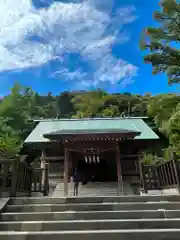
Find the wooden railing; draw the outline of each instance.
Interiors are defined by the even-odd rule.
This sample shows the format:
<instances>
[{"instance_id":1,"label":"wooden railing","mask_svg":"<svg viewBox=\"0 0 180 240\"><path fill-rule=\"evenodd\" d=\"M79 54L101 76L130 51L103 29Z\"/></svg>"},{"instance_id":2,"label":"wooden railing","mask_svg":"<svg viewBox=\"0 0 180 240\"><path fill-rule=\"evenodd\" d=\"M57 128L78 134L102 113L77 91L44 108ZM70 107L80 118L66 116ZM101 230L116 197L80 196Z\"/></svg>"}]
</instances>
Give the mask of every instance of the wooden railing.
<instances>
[{"instance_id":1,"label":"wooden railing","mask_svg":"<svg viewBox=\"0 0 180 240\"><path fill-rule=\"evenodd\" d=\"M172 188L177 187L179 190L179 162L176 160L171 160L166 162L165 162L157 166L157 172L159 184L163 190L164 187L165 188Z\"/></svg>"},{"instance_id":2,"label":"wooden railing","mask_svg":"<svg viewBox=\"0 0 180 240\"><path fill-rule=\"evenodd\" d=\"M2 196L4 192L11 192L12 190L12 162L11 160L7 160L1 159L0 168L0 196Z\"/></svg>"},{"instance_id":3,"label":"wooden railing","mask_svg":"<svg viewBox=\"0 0 180 240\"><path fill-rule=\"evenodd\" d=\"M19 195L17 194L25 195L23 196L31 195L32 192L38 192L43 193L44 196L47 196L49 191L49 169L48 164L46 164L44 169L40 168L34 168L27 165L27 163L23 162L19 162L19 159L9 159L11 160L4 159L0 159L0 196L9 196L13 197Z\"/></svg>"},{"instance_id":4,"label":"wooden railing","mask_svg":"<svg viewBox=\"0 0 180 240\"><path fill-rule=\"evenodd\" d=\"M146 165L142 163L141 164L141 181L142 187L145 193L147 193L149 189L150 190L156 190L172 188L177 188L179 192L180 190L180 163L178 160L172 159L168 161L165 161L162 163L151 165Z\"/></svg>"}]
</instances>

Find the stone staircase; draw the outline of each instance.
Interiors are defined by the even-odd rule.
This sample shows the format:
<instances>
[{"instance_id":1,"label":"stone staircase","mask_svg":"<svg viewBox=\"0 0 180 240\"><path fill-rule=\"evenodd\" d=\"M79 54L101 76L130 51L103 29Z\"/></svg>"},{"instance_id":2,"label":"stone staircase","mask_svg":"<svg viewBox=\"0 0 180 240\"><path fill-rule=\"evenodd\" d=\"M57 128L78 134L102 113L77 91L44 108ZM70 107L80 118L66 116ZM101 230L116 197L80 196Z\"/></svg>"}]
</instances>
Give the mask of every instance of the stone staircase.
<instances>
[{"instance_id":1,"label":"stone staircase","mask_svg":"<svg viewBox=\"0 0 180 240\"><path fill-rule=\"evenodd\" d=\"M154 239L159 240L180 240L180 196L126 196L124 197L98 197L58 198L43 197L39 198L17 198L9 200L3 211L0 215L0 240L60 240L58 239L67 240L138 240L142 239L150 240Z\"/></svg>"},{"instance_id":2,"label":"stone staircase","mask_svg":"<svg viewBox=\"0 0 180 240\"><path fill-rule=\"evenodd\" d=\"M118 196L118 186L117 182L90 182L86 185L79 184L79 196L82 197L88 197L107 196ZM64 195L64 183L60 182L62 183L58 183L54 191L53 191L51 196L54 197L63 197ZM132 189L129 183L124 182L124 195L132 195L134 194ZM69 183L68 186L68 196L73 196L73 183Z\"/></svg>"}]
</instances>

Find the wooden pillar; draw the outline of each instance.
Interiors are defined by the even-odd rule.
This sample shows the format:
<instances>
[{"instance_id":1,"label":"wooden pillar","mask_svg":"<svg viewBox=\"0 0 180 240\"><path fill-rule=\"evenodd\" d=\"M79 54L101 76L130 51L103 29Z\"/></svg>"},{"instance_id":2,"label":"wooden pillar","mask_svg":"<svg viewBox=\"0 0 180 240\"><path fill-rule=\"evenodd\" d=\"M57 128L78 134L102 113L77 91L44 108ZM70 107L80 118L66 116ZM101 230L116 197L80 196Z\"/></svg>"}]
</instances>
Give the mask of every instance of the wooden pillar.
<instances>
[{"instance_id":1,"label":"wooden pillar","mask_svg":"<svg viewBox=\"0 0 180 240\"><path fill-rule=\"evenodd\" d=\"M142 155L139 154L139 150L138 152L138 157L139 171L139 175L140 189L140 195L144 195L142 194L147 193L146 182L145 184L144 177L143 166Z\"/></svg>"},{"instance_id":2,"label":"wooden pillar","mask_svg":"<svg viewBox=\"0 0 180 240\"><path fill-rule=\"evenodd\" d=\"M44 196L48 196L49 192L49 163L45 163L45 167L43 173L44 171Z\"/></svg>"},{"instance_id":3,"label":"wooden pillar","mask_svg":"<svg viewBox=\"0 0 180 240\"><path fill-rule=\"evenodd\" d=\"M17 179L18 175L17 177L18 171L18 164L19 164L17 160L16 162L16 159L12 161L12 180L10 193L10 197L16 197L16 193L17 189L16 190L17 183Z\"/></svg>"},{"instance_id":4,"label":"wooden pillar","mask_svg":"<svg viewBox=\"0 0 180 240\"><path fill-rule=\"evenodd\" d=\"M68 195L68 182L69 180L68 169L69 171L68 167L69 169L68 162L68 157L69 153L67 149L65 147L64 160L64 196L67 197Z\"/></svg>"},{"instance_id":5,"label":"wooden pillar","mask_svg":"<svg viewBox=\"0 0 180 240\"><path fill-rule=\"evenodd\" d=\"M123 185L122 172L120 160L120 155L119 144L117 144L116 147L116 160L117 170L118 186L118 191L119 195L123 195L122 194L124 195Z\"/></svg>"},{"instance_id":6,"label":"wooden pillar","mask_svg":"<svg viewBox=\"0 0 180 240\"><path fill-rule=\"evenodd\" d=\"M69 151L68 160L68 176L69 182L73 174L72 167L72 153L73 152Z\"/></svg>"},{"instance_id":7,"label":"wooden pillar","mask_svg":"<svg viewBox=\"0 0 180 240\"><path fill-rule=\"evenodd\" d=\"M46 154L45 149L42 149L41 160L41 166L39 166L43 169L45 169L45 168L46 164L45 166L46 162L45 160ZM42 184L44 184L45 178L45 171L46 170L42 171Z\"/></svg>"}]
</instances>

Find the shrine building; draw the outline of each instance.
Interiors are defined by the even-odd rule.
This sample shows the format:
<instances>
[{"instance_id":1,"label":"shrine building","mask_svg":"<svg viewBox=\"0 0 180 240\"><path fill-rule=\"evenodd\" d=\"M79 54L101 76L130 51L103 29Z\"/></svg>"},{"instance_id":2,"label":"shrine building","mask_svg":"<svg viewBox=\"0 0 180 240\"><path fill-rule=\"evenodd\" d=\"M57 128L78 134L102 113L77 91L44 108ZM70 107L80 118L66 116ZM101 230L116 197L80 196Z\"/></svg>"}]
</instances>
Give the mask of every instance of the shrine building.
<instances>
[{"instance_id":1,"label":"shrine building","mask_svg":"<svg viewBox=\"0 0 180 240\"><path fill-rule=\"evenodd\" d=\"M64 195L68 197L68 183L76 168L80 171L87 183L90 182L117 182L119 194L123 193L123 182L128 181L132 184L136 182L139 184L140 178L139 163L142 159L142 153L148 149L158 145L160 138L147 123L147 117L125 117L121 118L97 118L75 119L51 119L37 120L36 126L24 142L24 145L31 151L37 149L41 151L41 167L44 167L45 163L49 163L49 174L50 182L64 182Z\"/></svg>"}]
</instances>

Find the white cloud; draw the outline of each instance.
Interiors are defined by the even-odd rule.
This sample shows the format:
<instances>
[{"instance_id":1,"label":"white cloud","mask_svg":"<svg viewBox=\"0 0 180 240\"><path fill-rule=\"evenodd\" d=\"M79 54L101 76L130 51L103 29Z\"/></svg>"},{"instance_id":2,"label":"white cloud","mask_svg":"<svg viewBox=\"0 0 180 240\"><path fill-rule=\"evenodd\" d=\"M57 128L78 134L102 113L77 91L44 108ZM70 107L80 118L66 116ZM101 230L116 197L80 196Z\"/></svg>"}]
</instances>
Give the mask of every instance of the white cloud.
<instances>
[{"instance_id":1,"label":"white cloud","mask_svg":"<svg viewBox=\"0 0 180 240\"><path fill-rule=\"evenodd\" d=\"M126 79L128 83L129 82L132 76L136 76L136 67L131 64L126 62L122 60L118 60L111 56L107 55L108 56L104 57L100 64L99 68L97 70L95 76L95 82L94 80L95 85L98 85L99 82L110 82L111 84L115 84L120 81L118 80L122 80Z\"/></svg>"},{"instance_id":2,"label":"white cloud","mask_svg":"<svg viewBox=\"0 0 180 240\"><path fill-rule=\"evenodd\" d=\"M81 79L82 79L86 77L86 73L84 71L83 73L81 69L77 69L74 71L70 71L69 69L65 68L62 69L58 71L54 72L52 76L55 77L59 77L59 76L67 78L72 81L74 80Z\"/></svg>"},{"instance_id":3,"label":"white cloud","mask_svg":"<svg viewBox=\"0 0 180 240\"><path fill-rule=\"evenodd\" d=\"M112 47L116 42L123 43L128 37L123 30L123 26L135 20L133 12L134 8L122 8L117 10L114 16L111 15L112 1L100 0L97 1L89 0L77 3L67 2L69 3L54 2L47 8L42 8L36 9L30 0L1 0L0 5L0 72L21 69L28 69L34 67L40 67L46 63L51 64L52 60L56 59L60 60L59 69L52 68L52 72L53 76L60 76L64 79L73 81L78 79L83 82L91 78L91 84L96 85L106 81L114 84L123 80L129 79L135 75L137 68L121 59L120 60L113 56L112 51ZM89 70L82 65L78 66L75 70L71 70L72 61L68 63L64 61L64 54L77 53L88 62Z\"/></svg>"}]
</instances>

